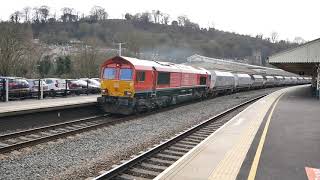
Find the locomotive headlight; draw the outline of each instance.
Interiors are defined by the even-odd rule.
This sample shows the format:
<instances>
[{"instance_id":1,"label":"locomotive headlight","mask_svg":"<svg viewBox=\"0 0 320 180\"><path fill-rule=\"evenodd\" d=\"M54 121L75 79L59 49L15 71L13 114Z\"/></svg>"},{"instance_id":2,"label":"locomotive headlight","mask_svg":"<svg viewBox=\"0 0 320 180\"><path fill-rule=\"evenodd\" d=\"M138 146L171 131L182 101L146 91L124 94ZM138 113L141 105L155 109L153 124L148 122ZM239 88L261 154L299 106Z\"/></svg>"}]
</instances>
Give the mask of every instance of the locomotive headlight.
<instances>
[{"instance_id":1,"label":"locomotive headlight","mask_svg":"<svg viewBox=\"0 0 320 180\"><path fill-rule=\"evenodd\" d=\"M107 89L103 89L101 90L102 94L107 94L108 92L108 90Z\"/></svg>"},{"instance_id":2,"label":"locomotive headlight","mask_svg":"<svg viewBox=\"0 0 320 180\"><path fill-rule=\"evenodd\" d=\"M128 96L132 95L132 92L128 91L124 91L124 94Z\"/></svg>"}]
</instances>

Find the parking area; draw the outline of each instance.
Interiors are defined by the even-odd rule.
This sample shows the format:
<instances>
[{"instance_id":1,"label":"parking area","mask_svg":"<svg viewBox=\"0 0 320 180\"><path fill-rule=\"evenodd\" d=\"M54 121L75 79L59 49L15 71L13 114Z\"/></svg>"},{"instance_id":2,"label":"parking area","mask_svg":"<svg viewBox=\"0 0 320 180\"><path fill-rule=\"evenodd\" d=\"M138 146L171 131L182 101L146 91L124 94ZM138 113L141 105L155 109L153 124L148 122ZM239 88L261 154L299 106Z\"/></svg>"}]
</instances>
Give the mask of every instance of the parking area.
<instances>
[{"instance_id":1,"label":"parking area","mask_svg":"<svg viewBox=\"0 0 320 180\"><path fill-rule=\"evenodd\" d=\"M90 94L98 94L100 91L100 83L99 78L91 78L69 79L52 78L38 79L29 79L18 77L0 77L0 102L13 101L17 100L32 99L40 99L56 97L77 96L83 94L89 95Z\"/></svg>"}]
</instances>

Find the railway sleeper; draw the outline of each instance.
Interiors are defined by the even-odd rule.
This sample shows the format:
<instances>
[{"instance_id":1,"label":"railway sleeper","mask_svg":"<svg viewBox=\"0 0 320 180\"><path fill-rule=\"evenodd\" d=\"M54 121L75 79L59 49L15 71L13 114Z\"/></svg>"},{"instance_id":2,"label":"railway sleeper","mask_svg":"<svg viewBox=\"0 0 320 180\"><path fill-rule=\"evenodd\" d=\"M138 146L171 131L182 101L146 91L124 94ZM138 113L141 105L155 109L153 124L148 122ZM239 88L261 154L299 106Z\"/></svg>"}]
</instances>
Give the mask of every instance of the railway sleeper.
<instances>
[{"instance_id":1,"label":"railway sleeper","mask_svg":"<svg viewBox=\"0 0 320 180\"><path fill-rule=\"evenodd\" d=\"M8 142L11 146L11 144L15 144L19 142L19 139L18 141L15 137L15 139L8 139L3 142Z\"/></svg>"},{"instance_id":2,"label":"railway sleeper","mask_svg":"<svg viewBox=\"0 0 320 180\"><path fill-rule=\"evenodd\" d=\"M28 137L35 138L41 138L42 136L38 134L31 134L29 135L28 136Z\"/></svg>"},{"instance_id":3,"label":"railway sleeper","mask_svg":"<svg viewBox=\"0 0 320 180\"><path fill-rule=\"evenodd\" d=\"M174 145L177 145L179 147L180 146L184 148L184 147L187 148L192 149L194 146L195 145L185 144L179 142Z\"/></svg>"},{"instance_id":4,"label":"railway sleeper","mask_svg":"<svg viewBox=\"0 0 320 180\"><path fill-rule=\"evenodd\" d=\"M171 161L176 161L181 157L172 156L164 154L156 154L158 155L153 156L157 158L166 160Z\"/></svg>"},{"instance_id":5,"label":"railway sleeper","mask_svg":"<svg viewBox=\"0 0 320 180\"><path fill-rule=\"evenodd\" d=\"M168 149L168 150L176 152L185 153L187 153L189 150L184 149L176 147L170 146Z\"/></svg>"},{"instance_id":6,"label":"railway sleeper","mask_svg":"<svg viewBox=\"0 0 320 180\"><path fill-rule=\"evenodd\" d=\"M209 128L205 127L207 128L203 128L197 131L199 132L208 133L212 133L217 129L219 128Z\"/></svg>"},{"instance_id":7,"label":"railway sleeper","mask_svg":"<svg viewBox=\"0 0 320 180\"><path fill-rule=\"evenodd\" d=\"M199 131L195 133L195 134L207 137L211 135L213 133L206 133Z\"/></svg>"},{"instance_id":8,"label":"railway sleeper","mask_svg":"<svg viewBox=\"0 0 320 180\"><path fill-rule=\"evenodd\" d=\"M151 157L148 161L149 163L153 162L153 164L162 166L167 167L174 163L174 161L169 161L157 158Z\"/></svg>"},{"instance_id":9,"label":"railway sleeper","mask_svg":"<svg viewBox=\"0 0 320 180\"><path fill-rule=\"evenodd\" d=\"M204 139L208 136L200 134L196 133L195 133L191 135L193 136L191 137L195 137L200 139Z\"/></svg>"},{"instance_id":10,"label":"railway sleeper","mask_svg":"<svg viewBox=\"0 0 320 180\"><path fill-rule=\"evenodd\" d=\"M139 167L140 166L146 169L155 170L153 171L161 172L165 170L166 168L162 166L159 166L157 165L144 162L143 162L137 166Z\"/></svg>"},{"instance_id":11,"label":"railway sleeper","mask_svg":"<svg viewBox=\"0 0 320 180\"><path fill-rule=\"evenodd\" d=\"M207 126L205 127L200 129L199 131L203 130L210 131L210 132L214 131L220 127L221 126Z\"/></svg>"},{"instance_id":12,"label":"railway sleeper","mask_svg":"<svg viewBox=\"0 0 320 180\"><path fill-rule=\"evenodd\" d=\"M34 138L23 136L19 137L18 138L18 139L24 141L22 142L28 141L36 139Z\"/></svg>"},{"instance_id":13,"label":"railway sleeper","mask_svg":"<svg viewBox=\"0 0 320 180\"><path fill-rule=\"evenodd\" d=\"M0 148L3 147L8 147L10 145L3 143L0 142Z\"/></svg>"},{"instance_id":14,"label":"railway sleeper","mask_svg":"<svg viewBox=\"0 0 320 180\"><path fill-rule=\"evenodd\" d=\"M150 171L154 171L160 173L166 168L164 168L160 166L153 165L144 163L145 164L140 164L135 166L136 168L149 170Z\"/></svg>"},{"instance_id":15,"label":"railway sleeper","mask_svg":"<svg viewBox=\"0 0 320 180\"><path fill-rule=\"evenodd\" d=\"M175 156L180 156L181 157L186 153L180 152L169 150L168 149L161 152L161 153Z\"/></svg>"},{"instance_id":16,"label":"railway sleeper","mask_svg":"<svg viewBox=\"0 0 320 180\"><path fill-rule=\"evenodd\" d=\"M194 133L199 134L201 134L206 136L210 136L210 134L211 134L215 131L208 132L206 131L202 131L200 130Z\"/></svg>"},{"instance_id":17,"label":"railway sleeper","mask_svg":"<svg viewBox=\"0 0 320 180\"><path fill-rule=\"evenodd\" d=\"M193 137L187 136L189 137L185 138L185 140L191 142L195 143L199 143L204 139L191 138Z\"/></svg>"},{"instance_id":18,"label":"railway sleeper","mask_svg":"<svg viewBox=\"0 0 320 180\"><path fill-rule=\"evenodd\" d=\"M121 180L134 180L132 179L137 180L147 180L149 179L135 176L128 174L121 174L121 175L115 178L112 179Z\"/></svg>"},{"instance_id":19,"label":"railway sleeper","mask_svg":"<svg viewBox=\"0 0 320 180\"><path fill-rule=\"evenodd\" d=\"M183 149L188 151L192 148L194 147L184 145L174 144L172 147Z\"/></svg>"},{"instance_id":20,"label":"railway sleeper","mask_svg":"<svg viewBox=\"0 0 320 180\"><path fill-rule=\"evenodd\" d=\"M146 170L148 169L143 169L135 167L133 167L126 171L127 174L131 174L135 176L141 177L149 179L152 179L156 177L159 173L154 171Z\"/></svg>"},{"instance_id":21,"label":"railway sleeper","mask_svg":"<svg viewBox=\"0 0 320 180\"><path fill-rule=\"evenodd\" d=\"M196 136L192 134L193 135L188 136L186 139L190 140L189 139L196 141L198 141L198 143L202 141L203 141L204 138L201 138Z\"/></svg>"},{"instance_id":22,"label":"railway sleeper","mask_svg":"<svg viewBox=\"0 0 320 180\"><path fill-rule=\"evenodd\" d=\"M188 145L195 146L199 143L196 143L184 140L179 141L177 143Z\"/></svg>"}]
</instances>

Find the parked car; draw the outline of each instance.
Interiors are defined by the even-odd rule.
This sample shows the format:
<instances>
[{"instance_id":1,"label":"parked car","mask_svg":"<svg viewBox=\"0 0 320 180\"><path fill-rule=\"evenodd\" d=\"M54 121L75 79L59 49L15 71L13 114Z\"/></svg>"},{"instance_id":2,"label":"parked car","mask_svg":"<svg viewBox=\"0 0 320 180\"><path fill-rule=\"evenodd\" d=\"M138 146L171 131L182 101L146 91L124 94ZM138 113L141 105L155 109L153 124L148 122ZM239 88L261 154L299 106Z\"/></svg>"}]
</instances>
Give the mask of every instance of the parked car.
<instances>
[{"instance_id":1,"label":"parked car","mask_svg":"<svg viewBox=\"0 0 320 180\"><path fill-rule=\"evenodd\" d=\"M100 83L100 78L90 78L92 79Z\"/></svg>"},{"instance_id":2,"label":"parked car","mask_svg":"<svg viewBox=\"0 0 320 180\"><path fill-rule=\"evenodd\" d=\"M39 91L39 79L27 79L27 80L29 84L29 89L31 93L31 95L39 95L37 94ZM44 91L43 95L46 96L48 95L49 86L48 85L45 81L45 80L42 79L41 81L43 89L43 93Z\"/></svg>"},{"instance_id":3,"label":"parked car","mask_svg":"<svg viewBox=\"0 0 320 180\"><path fill-rule=\"evenodd\" d=\"M100 88L101 83L100 82L98 78L98 80L95 78L81 78L79 79L85 81L89 83L89 85L92 85L93 87Z\"/></svg>"},{"instance_id":4,"label":"parked car","mask_svg":"<svg viewBox=\"0 0 320 180\"><path fill-rule=\"evenodd\" d=\"M82 93L96 93L100 92L100 84L94 80L82 78L83 79L77 79L79 80L74 79L72 80L68 80L68 85L71 91L76 91Z\"/></svg>"},{"instance_id":5,"label":"parked car","mask_svg":"<svg viewBox=\"0 0 320 180\"><path fill-rule=\"evenodd\" d=\"M81 84L80 85L77 81L79 80L75 79L67 79L68 84L68 88L70 92L70 93L80 95L82 93L83 93L82 87Z\"/></svg>"},{"instance_id":6,"label":"parked car","mask_svg":"<svg viewBox=\"0 0 320 180\"><path fill-rule=\"evenodd\" d=\"M61 95L65 95L66 91L65 93L66 87L66 81L65 79L53 78L47 78L46 77L45 82L48 86L48 91L49 91L51 96L56 96L57 94Z\"/></svg>"},{"instance_id":7,"label":"parked car","mask_svg":"<svg viewBox=\"0 0 320 180\"><path fill-rule=\"evenodd\" d=\"M3 79L8 79L9 81L8 87L9 89L9 97L21 98L25 98L29 97L30 93L29 86L29 84L25 79L16 77L0 77L0 82L3 82ZM3 86L3 83L0 83L0 88L2 92L4 88Z\"/></svg>"}]
</instances>

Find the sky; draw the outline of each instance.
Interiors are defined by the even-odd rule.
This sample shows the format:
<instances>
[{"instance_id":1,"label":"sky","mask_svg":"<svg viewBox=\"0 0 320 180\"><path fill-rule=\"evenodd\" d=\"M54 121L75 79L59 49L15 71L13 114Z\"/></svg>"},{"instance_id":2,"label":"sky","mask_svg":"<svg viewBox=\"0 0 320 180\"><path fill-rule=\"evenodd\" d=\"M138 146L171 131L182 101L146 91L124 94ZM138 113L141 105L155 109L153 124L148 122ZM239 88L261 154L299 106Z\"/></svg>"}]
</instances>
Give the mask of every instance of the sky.
<instances>
[{"instance_id":1,"label":"sky","mask_svg":"<svg viewBox=\"0 0 320 180\"><path fill-rule=\"evenodd\" d=\"M7 20L12 13L17 10L22 10L25 6L34 7L38 7L42 5L46 5L50 7L51 13L60 14L63 7L69 7L73 8L77 11L89 14L91 7L97 5L105 8L109 15L109 18L123 18L126 12L133 14L141 12L156 10L169 14L172 21L181 15L186 15L192 22L196 22L202 27L214 26L216 29L248 35L254 36L258 34L262 34L266 37L270 37L272 32L277 32L280 39L293 41L294 37L301 37L308 41L315 39L320 38L320 25L317 20L320 15L319 13L320 1L318 0L225 0L200 0L196 1L192 0L161 0L157 1L151 0L117 0L113 1L109 0L0 0L0 20Z\"/></svg>"}]
</instances>

